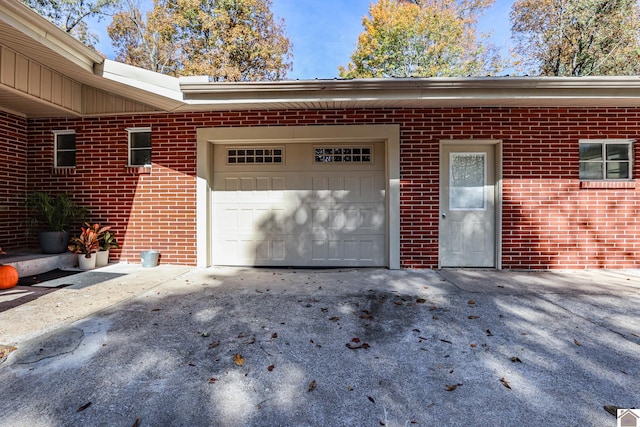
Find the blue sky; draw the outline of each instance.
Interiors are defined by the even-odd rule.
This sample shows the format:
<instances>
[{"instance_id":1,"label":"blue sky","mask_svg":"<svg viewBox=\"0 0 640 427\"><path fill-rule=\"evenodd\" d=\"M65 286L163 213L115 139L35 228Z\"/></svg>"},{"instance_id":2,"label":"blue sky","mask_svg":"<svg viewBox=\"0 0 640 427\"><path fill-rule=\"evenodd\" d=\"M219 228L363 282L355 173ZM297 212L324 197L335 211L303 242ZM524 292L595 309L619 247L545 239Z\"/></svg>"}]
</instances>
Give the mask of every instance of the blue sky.
<instances>
[{"instance_id":1,"label":"blue sky","mask_svg":"<svg viewBox=\"0 0 640 427\"><path fill-rule=\"evenodd\" d=\"M338 65L347 65L356 45L358 36L362 31L362 18L368 14L370 2L376 0L272 0L272 10L275 15L285 20L286 32L293 45L293 70L288 73L288 78L305 80L318 78L325 79L338 77ZM496 0L493 7L487 11L480 21L480 31L485 33L493 31L492 42L502 49L509 50L509 13L513 0ZM98 49L113 60L113 56L110 41L104 29L110 23L105 19L95 29L100 38Z\"/></svg>"}]
</instances>

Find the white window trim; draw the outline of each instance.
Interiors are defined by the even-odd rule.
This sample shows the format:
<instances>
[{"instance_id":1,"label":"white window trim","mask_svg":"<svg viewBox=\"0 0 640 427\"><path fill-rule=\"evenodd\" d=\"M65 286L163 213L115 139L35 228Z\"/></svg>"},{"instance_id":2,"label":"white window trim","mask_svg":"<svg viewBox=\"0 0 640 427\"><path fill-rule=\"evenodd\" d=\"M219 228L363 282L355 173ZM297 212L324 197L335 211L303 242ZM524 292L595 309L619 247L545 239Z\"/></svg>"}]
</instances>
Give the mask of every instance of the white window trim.
<instances>
[{"instance_id":1,"label":"white window trim","mask_svg":"<svg viewBox=\"0 0 640 427\"><path fill-rule=\"evenodd\" d=\"M61 169L71 169L76 167L77 163L77 137L76 140L76 148L73 150L76 155L75 164L72 166L59 166L58 163L58 136L61 135L72 135L70 134L76 135L76 131L72 129L68 129L64 130L53 130L54 138L54 168ZM70 150L61 150L64 151L72 151Z\"/></svg>"},{"instance_id":2,"label":"white window trim","mask_svg":"<svg viewBox=\"0 0 640 427\"><path fill-rule=\"evenodd\" d=\"M603 148L602 156L603 170L603 174L602 178L592 178L584 179L580 178L580 181L597 181L620 182L629 181L634 179L633 174L633 170L635 165L634 150L635 139L608 139L580 139L578 144L589 143L595 144L597 143L602 144ZM626 178L606 178L606 151L605 147L610 144L628 144L629 156L629 176ZM579 164L583 161L578 157Z\"/></svg>"},{"instance_id":3,"label":"white window trim","mask_svg":"<svg viewBox=\"0 0 640 427\"><path fill-rule=\"evenodd\" d=\"M131 157L132 148L131 145L131 135L135 133L146 133L144 132L152 133L152 127L136 127L134 128L126 128L128 135L128 145L127 149L128 155L127 167L151 167L151 164L140 165L136 165L132 164Z\"/></svg>"}]
</instances>

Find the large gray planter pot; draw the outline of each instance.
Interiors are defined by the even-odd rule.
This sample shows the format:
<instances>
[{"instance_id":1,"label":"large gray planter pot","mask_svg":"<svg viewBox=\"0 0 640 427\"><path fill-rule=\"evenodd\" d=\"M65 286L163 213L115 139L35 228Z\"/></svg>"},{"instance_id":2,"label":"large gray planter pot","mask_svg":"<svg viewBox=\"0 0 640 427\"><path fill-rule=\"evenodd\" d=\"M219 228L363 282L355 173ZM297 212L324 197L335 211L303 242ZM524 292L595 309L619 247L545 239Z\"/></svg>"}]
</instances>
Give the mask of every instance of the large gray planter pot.
<instances>
[{"instance_id":1,"label":"large gray planter pot","mask_svg":"<svg viewBox=\"0 0 640 427\"><path fill-rule=\"evenodd\" d=\"M39 240L41 251L46 254L56 254L66 252L69 240L69 233L66 231L43 231L39 233Z\"/></svg>"}]
</instances>

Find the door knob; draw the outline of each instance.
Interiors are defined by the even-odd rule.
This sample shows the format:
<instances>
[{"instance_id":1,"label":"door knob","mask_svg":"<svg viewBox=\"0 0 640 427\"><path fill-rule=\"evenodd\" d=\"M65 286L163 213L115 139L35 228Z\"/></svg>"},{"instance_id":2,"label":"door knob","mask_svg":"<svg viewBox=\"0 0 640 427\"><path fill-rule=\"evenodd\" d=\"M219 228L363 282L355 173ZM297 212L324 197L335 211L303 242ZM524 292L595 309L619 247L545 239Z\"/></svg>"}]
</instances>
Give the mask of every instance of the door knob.
<instances>
[{"instance_id":1,"label":"door knob","mask_svg":"<svg viewBox=\"0 0 640 427\"><path fill-rule=\"evenodd\" d=\"M446 213L443 213L441 214L443 219L446 219Z\"/></svg>"}]
</instances>

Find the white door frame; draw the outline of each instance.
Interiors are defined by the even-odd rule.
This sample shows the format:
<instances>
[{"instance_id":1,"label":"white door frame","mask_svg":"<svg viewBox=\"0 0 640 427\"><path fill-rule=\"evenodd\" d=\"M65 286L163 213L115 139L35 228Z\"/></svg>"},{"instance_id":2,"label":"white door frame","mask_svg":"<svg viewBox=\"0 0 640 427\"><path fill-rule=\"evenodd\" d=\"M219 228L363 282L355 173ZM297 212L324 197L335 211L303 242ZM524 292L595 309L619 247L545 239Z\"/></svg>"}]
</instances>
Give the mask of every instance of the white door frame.
<instances>
[{"instance_id":1,"label":"white door frame","mask_svg":"<svg viewBox=\"0 0 640 427\"><path fill-rule=\"evenodd\" d=\"M197 130L197 210L196 214L197 228L197 267L207 267L212 265L211 233L213 229L212 225L213 183L213 145L224 144L252 144L257 142L275 144L303 142L323 143L350 142L385 142L386 206L386 266L390 269L400 269L400 125L336 125L334 126L294 126L201 128Z\"/></svg>"},{"instance_id":2,"label":"white door frame","mask_svg":"<svg viewBox=\"0 0 640 427\"><path fill-rule=\"evenodd\" d=\"M502 140L484 139L465 139L461 140L455 139L450 139L446 140L440 140L439 153L439 159L441 159L444 147L454 146L471 145L495 145L495 165L488 165L489 167L493 166L495 169L495 228L495 268L499 270L502 269L502 175ZM443 232L443 225L440 216L440 200L438 206L439 237ZM442 268L441 261L441 255L439 252L438 257L438 268ZM438 193L440 194L441 189L439 184L439 189ZM439 168L439 179L441 173ZM438 249L440 253L440 243Z\"/></svg>"}]
</instances>

